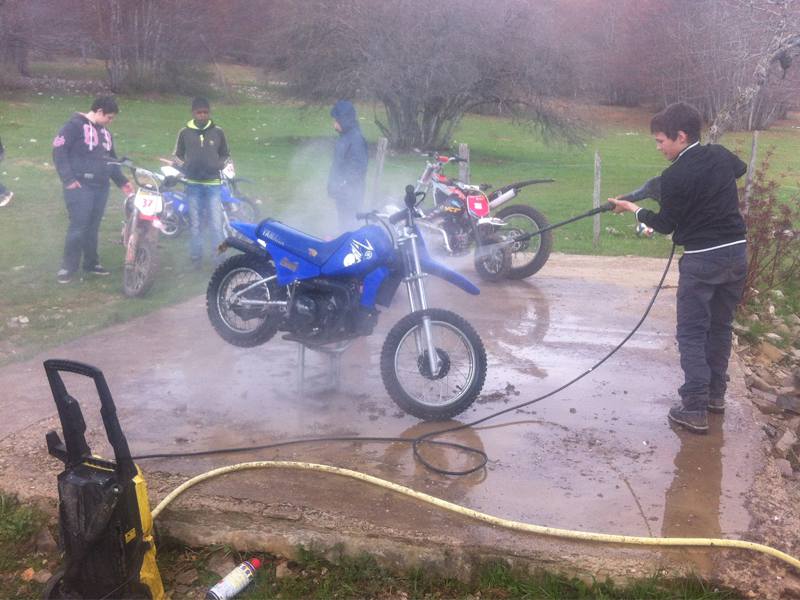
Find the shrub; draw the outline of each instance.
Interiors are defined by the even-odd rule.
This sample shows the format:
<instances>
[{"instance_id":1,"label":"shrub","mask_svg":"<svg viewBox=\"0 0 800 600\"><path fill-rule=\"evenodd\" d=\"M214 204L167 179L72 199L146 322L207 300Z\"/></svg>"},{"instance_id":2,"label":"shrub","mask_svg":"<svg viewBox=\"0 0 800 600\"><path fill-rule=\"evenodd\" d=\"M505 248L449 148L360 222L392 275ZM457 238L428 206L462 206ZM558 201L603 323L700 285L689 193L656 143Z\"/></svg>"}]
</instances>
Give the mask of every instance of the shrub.
<instances>
[{"instance_id":1,"label":"shrub","mask_svg":"<svg viewBox=\"0 0 800 600\"><path fill-rule=\"evenodd\" d=\"M747 304L758 293L768 292L795 280L800 264L800 196L796 195L784 202L778 198L778 184L773 180L767 180L766 175L772 153L770 149L753 176L748 206L744 206L744 193L739 193L742 200L741 208L748 228L747 238L748 242L749 266L743 304Z\"/></svg>"}]
</instances>

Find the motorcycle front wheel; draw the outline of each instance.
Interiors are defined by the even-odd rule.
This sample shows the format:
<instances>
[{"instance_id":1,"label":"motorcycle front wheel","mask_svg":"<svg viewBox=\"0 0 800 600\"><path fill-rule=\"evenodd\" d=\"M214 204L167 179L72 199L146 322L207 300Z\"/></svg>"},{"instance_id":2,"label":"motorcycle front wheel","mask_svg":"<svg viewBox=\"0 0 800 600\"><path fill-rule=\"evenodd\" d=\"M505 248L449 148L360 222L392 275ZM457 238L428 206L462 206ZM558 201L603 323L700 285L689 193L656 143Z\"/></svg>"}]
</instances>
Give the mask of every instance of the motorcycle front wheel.
<instances>
[{"instance_id":1,"label":"motorcycle front wheel","mask_svg":"<svg viewBox=\"0 0 800 600\"><path fill-rule=\"evenodd\" d=\"M509 243L503 243L503 238L498 235L491 235L483 239L480 245L475 247L474 264L476 271L481 278L486 281L495 282L505 279L510 271L512 255Z\"/></svg>"},{"instance_id":2,"label":"motorcycle front wheel","mask_svg":"<svg viewBox=\"0 0 800 600\"><path fill-rule=\"evenodd\" d=\"M444 420L452 418L465 410L474 402L481 390L485 380L487 365L485 349L478 334L466 320L453 312L441 309L428 309L408 314L392 327L383 345L381 356L381 375L387 391L396 404L406 412L422 420ZM431 332L439 362L438 372L431 374L424 324L424 317L430 318Z\"/></svg>"},{"instance_id":3,"label":"motorcycle front wheel","mask_svg":"<svg viewBox=\"0 0 800 600\"><path fill-rule=\"evenodd\" d=\"M180 216L173 212L168 213L170 214L163 214L160 218L162 226L161 232L168 237L174 236L180 233L182 229L182 225Z\"/></svg>"},{"instance_id":4,"label":"motorcycle front wheel","mask_svg":"<svg viewBox=\"0 0 800 600\"><path fill-rule=\"evenodd\" d=\"M135 244L135 248L130 249L133 256L132 263L125 263L123 275L123 292L126 297L140 297L146 294L153 285L160 261L157 245L157 231L148 224L139 226L138 236L129 236L127 244Z\"/></svg>"},{"instance_id":5,"label":"motorcycle front wheel","mask_svg":"<svg viewBox=\"0 0 800 600\"><path fill-rule=\"evenodd\" d=\"M279 316L274 310L270 310L266 303L270 301L284 299L285 295L274 280L275 270L274 263L270 260L249 254L238 254L224 261L214 272L207 288L207 313L213 327L224 340L238 347L253 347L266 343L277 333ZM272 280L264 281L272 276Z\"/></svg>"},{"instance_id":6,"label":"motorcycle front wheel","mask_svg":"<svg viewBox=\"0 0 800 600\"><path fill-rule=\"evenodd\" d=\"M259 219L259 210L254 201L247 197L242 196L237 198L239 201L238 203L232 202L225 205L225 209L228 213L229 219L249 223L256 223Z\"/></svg>"},{"instance_id":7,"label":"motorcycle front wheel","mask_svg":"<svg viewBox=\"0 0 800 600\"><path fill-rule=\"evenodd\" d=\"M531 276L541 269L549 258L553 243L552 231L548 231L524 241L511 243L511 263L507 276L511 279L521 279ZM525 205L513 205L501 209L496 216L506 222L507 228L503 230L503 235L507 238L512 238L519 235L536 232L549 226L549 222L544 215L532 207Z\"/></svg>"}]
</instances>

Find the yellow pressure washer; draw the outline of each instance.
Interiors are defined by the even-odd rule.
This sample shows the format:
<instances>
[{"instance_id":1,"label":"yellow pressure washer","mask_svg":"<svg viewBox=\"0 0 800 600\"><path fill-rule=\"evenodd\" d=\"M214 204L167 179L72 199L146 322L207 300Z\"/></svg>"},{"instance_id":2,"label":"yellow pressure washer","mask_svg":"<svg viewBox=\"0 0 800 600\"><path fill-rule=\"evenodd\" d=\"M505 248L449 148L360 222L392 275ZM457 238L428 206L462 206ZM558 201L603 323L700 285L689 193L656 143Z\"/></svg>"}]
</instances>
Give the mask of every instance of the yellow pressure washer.
<instances>
[{"instance_id":1,"label":"yellow pressure washer","mask_svg":"<svg viewBox=\"0 0 800 600\"><path fill-rule=\"evenodd\" d=\"M164 591L157 565L152 519L145 481L137 465L133 462L126 439L121 429L112 397L102 372L93 366L73 361L52 359L44 362L44 367L57 408L64 436L63 442L56 431L48 431L46 440L49 453L65 463L65 469L58 476L60 545L64 553L64 564L46 584L44 594L45 599L102 598L144 598L158 600L164 598ZM101 414L107 436L115 455L113 461L93 455L84 436L86 426L78 401L67 392L61 372L75 373L93 379L101 404Z\"/></svg>"}]
</instances>

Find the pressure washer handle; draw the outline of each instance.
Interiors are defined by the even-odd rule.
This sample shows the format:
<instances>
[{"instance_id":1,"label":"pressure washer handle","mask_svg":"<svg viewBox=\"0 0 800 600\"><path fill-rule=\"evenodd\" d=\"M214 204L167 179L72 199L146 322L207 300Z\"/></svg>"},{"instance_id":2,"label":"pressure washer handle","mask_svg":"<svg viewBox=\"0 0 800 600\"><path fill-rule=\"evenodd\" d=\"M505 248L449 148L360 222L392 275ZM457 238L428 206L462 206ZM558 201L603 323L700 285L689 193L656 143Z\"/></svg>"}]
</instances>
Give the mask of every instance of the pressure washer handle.
<instances>
[{"instance_id":1,"label":"pressure washer handle","mask_svg":"<svg viewBox=\"0 0 800 600\"><path fill-rule=\"evenodd\" d=\"M606 203L585 213L585 217L591 216L602 213L612 211L614 210L615 206L612 202L606 202Z\"/></svg>"},{"instance_id":2,"label":"pressure washer handle","mask_svg":"<svg viewBox=\"0 0 800 600\"><path fill-rule=\"evenodd\" d=\"M100 411L108 439L114 451L118 471L124 478L133 477L135 470L126 438L122 432L117 416L113 399L102 371L88 364L62 359L49 359L44 362L44 367L57 408L65 437L66 463L70 467L79 464L92 455L84 435L86 426L77 400L69 394L60 373L69 372L89 377L94 381L101 404Z\"/></svg>"}]
</instances>

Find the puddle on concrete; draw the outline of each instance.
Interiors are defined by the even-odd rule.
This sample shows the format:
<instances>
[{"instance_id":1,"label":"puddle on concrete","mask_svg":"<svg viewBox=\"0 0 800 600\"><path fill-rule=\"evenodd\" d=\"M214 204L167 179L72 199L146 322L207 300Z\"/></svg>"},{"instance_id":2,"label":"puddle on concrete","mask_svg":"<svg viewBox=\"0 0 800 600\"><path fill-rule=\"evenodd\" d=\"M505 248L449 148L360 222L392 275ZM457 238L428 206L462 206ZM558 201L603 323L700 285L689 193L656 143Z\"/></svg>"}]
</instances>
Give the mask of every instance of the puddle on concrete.
<instances>
[{"instance_id":1,"label":"puddle on concrete","mask_svg":"<svg viewBox=\"0 0 800 600\"><path fill-rule=\"evenodd\" d=\"M634 535L731 536L747 530L748 518L742 496L752 478L753 461L745 456L748 440L727 432L740 428L743 415L734 402L723 427L719 422L707 437L674 432L665 420L680 378L673 336L673 296L665 298L632 341L601 367L557 395L474 428L448 435L445 439L483 449L490 457L485 471L459 478L436 475L413 461L410 444L317 444L200 459L167 459L142 462L143 468L190 475L209 467L256 459L300 459L362 470L498 516L549 526ZM383 313L374 336L357 341L342 358L342 381L339 390L309 389L302 395L297 394L296 345L278 339L259 348L241 349L226 344L210 329L201 300L148 316L148 330L132 325L119 334L76 342L58 354L96 364L106 372L133 454L184 451L268 443L300 438L349 435L410 437L455 423L425 424L402 413L385 392L379 374L379 354L386 332L406 311L400 297L397 306ZM541 276L535 281L485 287L477 299L440 285L431 285L431 306L444 306L466 317L481 334L491 363L482 396L457 422L466 423L549 392L587 369L619 342L639 318L653 290ZM446 468L461 469L473 459L442 448L427 448L425 456ZM310 367L325 376L325 359L310 353ZM218 486L232 496L245 491L243 482ZM94 407L84 410L91 428L100 426ZM155 345L147 331L161 331L159 343Z\"/></svg>"}]
</instances>

